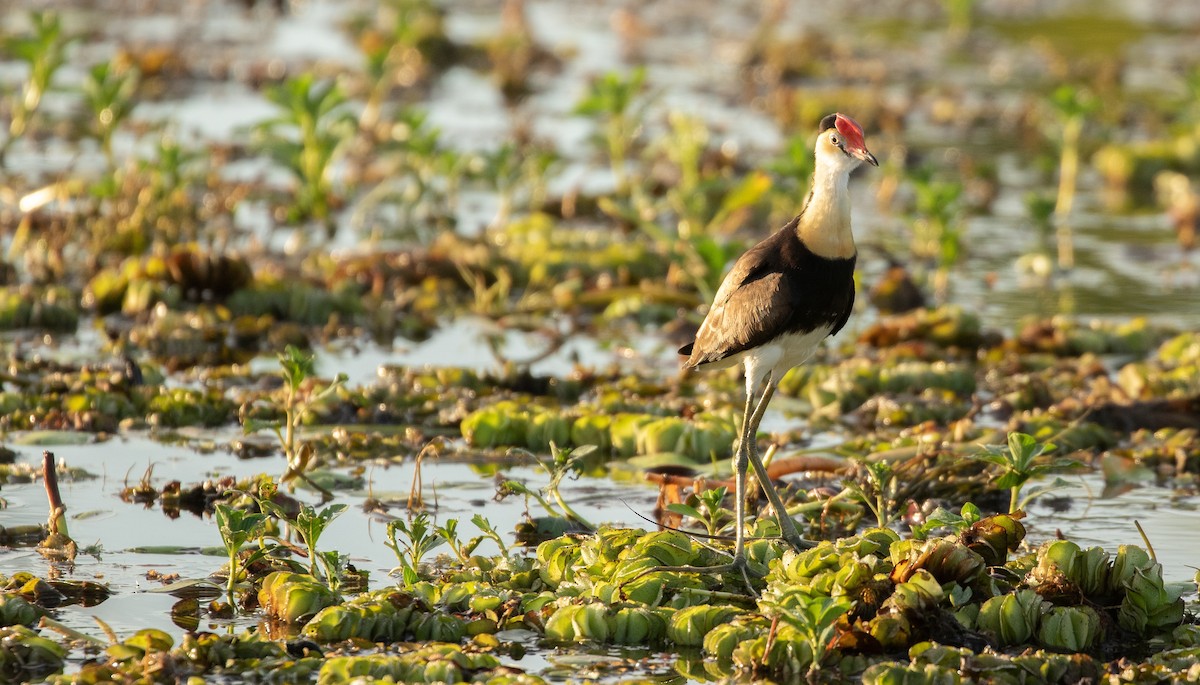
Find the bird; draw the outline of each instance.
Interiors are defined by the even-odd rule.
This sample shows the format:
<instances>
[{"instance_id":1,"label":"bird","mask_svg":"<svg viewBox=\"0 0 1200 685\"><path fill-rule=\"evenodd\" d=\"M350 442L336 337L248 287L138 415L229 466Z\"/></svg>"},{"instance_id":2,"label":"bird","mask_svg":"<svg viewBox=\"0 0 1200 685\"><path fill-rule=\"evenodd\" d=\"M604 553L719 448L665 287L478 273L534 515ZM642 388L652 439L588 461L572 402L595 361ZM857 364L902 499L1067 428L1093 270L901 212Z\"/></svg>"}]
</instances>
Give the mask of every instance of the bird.
<instances>
[{"instance_id":1,"label":"bird","mask_svg":"<svg viewBox=\"0 0 1200 685\"><path fill-rule=\"evenodd\" d=\"M851 213L848 187L850 174L864 162L877 167L878 160L866 147L863 128L851 117L836 112L821 119L814 152L816 164L810 189L800 213L778 231L746 251L729 270L692 342L680 347L684 370L715 370L743 366L747 397L739 441L733 457L735 480L735 546L733 560L727 567L746 573L744 530L747 470L752 467L780 522L783 538L798 550L814 545L800 536L758 454L756 440L759 425L780 379L788 370L807 361L825 338L840 332L849 319L855 300L854 272L857 252L851 228Z\"/></svg>"}]
</instances>

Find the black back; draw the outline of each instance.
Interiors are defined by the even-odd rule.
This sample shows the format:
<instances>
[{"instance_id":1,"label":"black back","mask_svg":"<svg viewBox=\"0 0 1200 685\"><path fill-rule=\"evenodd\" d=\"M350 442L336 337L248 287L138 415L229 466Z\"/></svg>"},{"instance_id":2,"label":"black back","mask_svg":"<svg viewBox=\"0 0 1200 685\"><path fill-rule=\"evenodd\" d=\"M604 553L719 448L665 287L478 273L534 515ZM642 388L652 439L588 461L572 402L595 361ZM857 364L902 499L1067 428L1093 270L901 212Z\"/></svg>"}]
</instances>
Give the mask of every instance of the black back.
<instances>
[{"instance_id":1,"label":"black back","mask_svg":"<svg viewBox=\"0 0 1200 685\"><path fill-rule=\"evenodd\" d=\"M798 216L779 231L752 248L735 263L693 344L680 349L680 353L690 355L686 365L690 367L713 362L762 345L788 333L803 333L828 326L832 336L843 328L851 313L855 297L853 277L856 258L830 259L815 255L797 236Z\"/></svg>"}]
</instances>

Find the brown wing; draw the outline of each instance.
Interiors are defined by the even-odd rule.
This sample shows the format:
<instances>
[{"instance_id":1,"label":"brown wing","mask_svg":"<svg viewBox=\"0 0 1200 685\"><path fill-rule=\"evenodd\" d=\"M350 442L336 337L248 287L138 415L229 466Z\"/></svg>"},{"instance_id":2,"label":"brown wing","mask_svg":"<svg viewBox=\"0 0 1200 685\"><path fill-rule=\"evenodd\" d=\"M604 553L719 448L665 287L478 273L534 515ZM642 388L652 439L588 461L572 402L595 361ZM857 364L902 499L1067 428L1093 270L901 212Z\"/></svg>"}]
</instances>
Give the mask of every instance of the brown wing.
<instances>
[{"instance_id":1,"label":"brown wing","mask_svg":"<svg viewBox=\"0 0 1200 685\"><path fill-rule=\"evenodd\" d=\"M713 305L697 333L695 342L679 351L688 356L685 367L717 363L739 353L762 345L786 333L806 332L827 326L833 334L844 326L853 308L854 296L853 272L856 258L826 259L813 254L795 235L790 225L751 249L737 261L716 295Z\"/></svg>"},{"instance_id":2,"label":"brown wing","mask_svg":"<svg viewBox=\"0 0 1200 685\"><path fill-rule=\"evenodd\" d=\"M705 319L697 333L695 341L686 352L689 356L684 366L691 367L716 362L746 350L756 347L785 332L796 311L792 288L788 278L780 268L778 251L773 249L774 240L768 239L753 248L741 257L723 282Z\"/></svg>"}]
</instances>

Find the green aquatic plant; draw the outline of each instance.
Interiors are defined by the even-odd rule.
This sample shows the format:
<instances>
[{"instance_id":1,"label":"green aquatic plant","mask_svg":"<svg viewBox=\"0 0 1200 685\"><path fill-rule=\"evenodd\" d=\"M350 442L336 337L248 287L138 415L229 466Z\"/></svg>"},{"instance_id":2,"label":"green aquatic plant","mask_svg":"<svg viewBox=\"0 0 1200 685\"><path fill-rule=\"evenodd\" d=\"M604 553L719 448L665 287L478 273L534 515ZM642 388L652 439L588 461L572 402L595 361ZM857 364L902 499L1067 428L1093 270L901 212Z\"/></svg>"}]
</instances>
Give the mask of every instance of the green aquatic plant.
<instances>
[{"instance_id":1,"label":"green aquatic plant","mask_svg":"<svg viewBox=\"0 0 1200 685\"><path fill-rule=\"evenodd\" d=\"M465 543L459 538L458 529L458 519L452 518L434 529L435 534L443 539L460 562L466 563L475 548L482 540L481 536Z\"/></svg>"},{"instance_id":2,"label":"green aquatic plant","mask_svg":"<svg viewBox=\"0 0 1200 685\"><path fill-rule=\"evenodd\" d=\"M475 514L470 521L483 533L464 541L460 539L458 527L459 522L456 518L447 519L444 524L436 527L434 531L450 548L459 562L467 566L472 562L471 558L480 544L486 539L491 539L498 545L501 557L507 556L507 548L502 538L494 529L488 520L479 514Z\"/></svg>"},{"instance_id":3,"label":"green aquatic plant","mask_svg":"<svg viewBox=\"0 0 1200 685\"><path fill-rule=\"evenodd\" d=\"M296 624L309 618L336 604L339 600L338 594L325 583L309 575L284 571L277 571L269 574L262 580L257 596L259 604L267 615L277 620L290 624Z\"/></svg>"},{"instance_id":4,"label":"green aquatic plant","mask_svg":"<svg viewBox=\"0 0 1200 685\"><path fill-rule=\"evenodd\" d=\"M111 170L117 168L112 145L113 134L136 106L135 96L139 80L139 73L135 68L113 61L100 63L90 68L82 85L84 100L92 115L89 132L98 142Z\"/></svg>"},{"instance_id":5,"label":"green aquatic plant","mask_svg":"<svg viewBox=\"0 0 1200 685\"><path fill-rule=\"evenodd\" d=\"M67 647L53 639L39 634L30 628L22 625L0 627L0 672L7 682L40 682L55 673L61 672L65 664L68 651Z\"/></svg>"},{"instance_id":6,"label":"green aquatic plant","mask_svg":"<svg viewBox=\"0 0 1200 685\"><path fill-rule=\"evenodd\" d=\"M709 535L715 535L733 521L733 513L721 505L729 492L724 486L702 491L688 498L688 502L676 502L667 505L666 509L670 512L693 518L702 523Z\"/></svg>"},{"instance_id":7,"label":"green aquatic plant","mask_svg":"<svg viewBox=\"0 0 1200 685\"><path fill-rule=\"evenodd\" d=\"M771 178L767 197L771 208L771 216L769 221L770 225L782 225L795 216L798 201L807 195L815 166L815 158L811 149L810 136L797 134L789 137L779 152L764 165Z\"/></svg>"},{"instance_id":8,"label":"green aquatic plant","mask_svg":"<svg viewBox=\"0 0 1200 685\"><path fill-rule=\"evenodd\" d=\"M42 617L47 615L46 611L35 604L31 603L19 595L3 593L0 596L0 627L16 625L21 625L29 627L35 625Z\"/></svg>"},{"instance_id":9,"label":"green aquatic plant","mask_svg":"<svg viewBox=\"0 0 1200 685\"><path fill-rule=\"evenodd\" d=\"M249 434L266 429L274 433L287 460L286 470L279 482L286 483L298 479L321 491L326 498L332 498L332 494L312 481L305 473L315 452L311 443L299 441L297 434L304 418L317 404L336 393L346 382L347 376L341 373L330 383L320 390L306 389L306 382L315 375L315 356L304 352L292 345L288 345L283 353L278 355L287 394L281 407L283 414L282 420L261 420L247 415L248 406L243 406L241 413L244 433Z\"/></svg>"},{"instance_id":10,"label":"green aquatic plant","mask_svg":"<svg viewBox=\"0 0 1200 685\"><path fill-rule=\"evenodd\" d=\"M342 560L344 555L336 551L319 552L316 544L328 526L348 508L346 504L333 504L318 510L311 505L303 504L293 517L289 517L281 507L270 500L261 499L257 501L263 510L292 525L307 546L309 561L309 573L312 577L322 579L333 589L338 589L344 564Z\"/></svg>"},{"instance_id":11,"label":"green aquatic plant","mask_svg":"<svg viewBox=\"0 0 1200 685\"><path fill-rule=\"evenodd\" d=\"M111 155L111 138L118 122L105 123L111 115L93 107L93 135L105 137L100 139L111 169L116 172L95 181L89 188L92 198L112 200L98 204L103 217L90 225L92 244L90 248L96 255L112 249L128 255L146 254L155 246L165 249L219 234L220 218L230 216L236 207L235 197L209 185L212 160L199 146L183 146L169 131L155 136L148 154L138 156L134 164L119 167ZM112 109L127 112L133 105L116 103ZM210 193L216 201L204 202L203 196ZM126 75L127 83L132 83L137 78ZM123 207L126 197L133 207ZM114 213L110 208L115 206L122 208ZM109 68L116 69L115 62Z\"/></svg>"},{"instance_id":12,"label":"green aquatic plant","mask_svg":"<svg viewBox=\"0 0 1200 685\"><path fill-rule=\"evenodd\" d=\"M497 546L500 552L500 557L507 557L508 553L508 548L503 538L495 529L489 520L480 514L474 514L471 521L481 532L484 537L492 540Z\"/></svg>"},{"instance_id":13,"label":"green aquatic plant","mask_svg":"<svg viewBox=\"0 0 1200 685\"><path fill-rule=\"evenodd\" d=\"M677 217L676 232L681 240L689 240L695 236L707 233L706 227L714 217L710 198L705 191L706 179L703 171L702 158L708 147L710 133L703 120L698 117L680 112L673 112L668 115L668 132L657 144L670 164L678 170L679 178L666 192L667 203Z\"/></svg>"},{"instance_id":14,"label":"green aquatic plant","mask_svg":"<svg viewBox=\"0 0 1200 685\"><path fill-rule=\"evenodd\" d=\"M29 288L12 286L0 286L0 330L5 331L23 328L31 328L52 331L74 332L78 327L79 315L77 304L69 289L62 286L53 285L33 289L32 296Z\"/></svg>"},{"instance_id":15,"label":"green aquatic plant","mask_svg":"<svg viewBox=\"0 0 1200 685\"><path fill-rule=\"evenodd\" d=\"M841 618L850 611L854 603L848 598L826 596L803 587L784 588L778 595L767 595L759 602L765 616L777 619L795 630L802 638L802 644L805 648L800 659L800 665L807 667L807 675L811 678L827 661L831 652L831 644Z\"/></svg>"},{"instance_id":16,"label":"green aquatic plant","mask_svg":"<svg viewBox=\"0 0 1200 685\"><path fill-rule=\"evenodd\" d=\"M441 130L429 124L428 112L415 107L407 107L395 113L389 121L388 136L374 144L372 153L386 169L387 178L370 189L357 203L351 223L375 240L387 237L414 241L421 244L429 244L452 227L456 216L460 188L482 164L478 154L462 152L443 143Z\"/></svg>"},{"instance_id":17,"label":"green aquatic plant","mask_svg":"<svg viewBox=\"0 0 1200 685\"><path fill-rule=\"evenodd\" d=\"M456 644L427 644L397 655L380 653L365 655L331 657L321 661L315 685L331 685L348 682L445 683L470 682L486 682L498 685L543 685L546 681L535 676L513 673L513 669L502 664L500 658L494 654L471 651Z\"/></svg>"},{"instance_id":18,"label":"green aquatic plant","mask_svg":"<svg viewBox=\"0 0 1200 685\"><path fill-rule=\"evenodd\" d=\"M559 162L559 155L551 148L532 144L520 144L509 141L482 155L478 169L474 174L498 195L500 204L493 222L493 226L504 227L518 206L518 199L524 196L522 205L528 210L535 210L544 205L547 192L545 180L554 166Z\"/></svg>"},{"instance_id":19,"label":"green aquatic plant","mask_svg":"<svg viewBox=\"0 0 1200 685\"><path fill-rule=\"evenodd\" d=\"M1088 117L1098 111L1101 103L1088 89L1072 85L1061 85L1048 98L1049 108L1056 114L1060 126L1059 137L1059 180L1054 212L1057 220L1058 267L1069 270L1074 267L1074 242L1069 217L1075 198L1079 170L1080 146L1084 125Z\"/></svg>"},{"instance_id":20,"label":"green aquatic plant","mask_svg":"<svg viewBox=\"0 0 1200 685\"><path fill-rule=\"evenodd\" d=\"M931 170L925 169L914 173L911 178L914 191L915 206L914 210L912 252L918 258L932 262L935 266L933 281L935 296L940 301L944 301L948 294L950 273L961 259L966 224L960 216L963 185L960 181L936 179Z\"/></svg>"},{"instance_id":21,"label":"green aquatic plant","mask_svg":"<svg viewBox=\"0 0 1200 685\"><path fill-rule=\"evenodd\" d=\"M329 174L334 161L356 132L356 122L347 107L348 101L335 81L318 81L313 73L304 73L266 90L266 98L282 110L281 115L255 125L255 145L293 175L298 185L293 201L288 202L287 219L297 222L312 220L323 221L332 232L331 212L336 202Z\"/></svg>"},{"instance_id":22,"label":"green aquatic plant","mask_svg":"<svg viewBox=\"0 0 1200 685\"><path fill-rule=\"evenodd\" d=\"M982 513L974 503L966 502L957 514L940 507L936 508L923 522L912 526L912 532L914 539L921 540L927 539L932 531L947 528L958 535L983 518Z\"/></svg>"},{"instance_id":23,"label":"green aquatic plant","mask_svg":"<svg viewBox=\"0 0 1200 685\"><path fill-rule=\"evenodd\" d=\"M710 299L719 285L724 269L744 248L740 241L718 240L719 236L730 233L745 221L746 215L766 197L772 186L772 177L764 172L751 172L738 178L729 171L704 162L709 152L710 132L701 118L673 111L668 117L669 131L650 151L659 151L678 172L678 181L672 184L664 196L665 210L653 212L660 217L672 217L674 230L664 232L655 221L648 220L642 211L635 224L654 241L670 247L686 283L699 291L704 299Z\"/></svg>"},{"instance_id":24,"label":"green aquatic plant","mask_svg":"<svg viewBox=\"0 0 1200 685\"><path fill-rule=\"evenodd\" d=\"M1034 636L1043 613L1049 610L1050 606L1035 590L1023 589L1009 594L999 595L988 599L980 607L975 623L976 627L989 636L995 645L1002 648L1024 644Z\"/></svg>"},{"instance_id":25,"label":"green aquatic plant","mask_svg":"<svg viewBox=\"0 0 1200 685\"><path fill-rule=\"evenodd\" d=\"M539 490L532 489L525 484L514 480L507 480L497 486L497 497L502 498L509 495L516 494L532 497L552 517L566 519L591 530L596 528L573 509L562 494L560 488L563 479L569 476L577 477L581 474L584 459L597 449L590 445L574 448L559 448L553 440L550 444L551 458L549 463L544 462L529 454L549 476L549 482Z\"/></svg>"},{"instance_id":26,"label":"green aquatic plant","mask_svg":"<svg viewBox=\"0 0 1200 685\"><path fill-rule=\"evenodd\" d=\"M407 588L421 581L420 563L426 555L446 542L431 525L427 514L423 512L414 515L409 523L400 518L388 522L386 546L395 553L399 561L402 581ZM404 535L402 539L398 533Z\"/></svg>"},{"instance_id":27,"label":"green aquatic plant","mask_svg":"<svg viewBox=\"0 0 1200 685\"><path fill-rule=\"evenodd\" d=\"M875 461L858 459L854 461L861 466L867 477L862 481L847 481L845 488L851 498L867 507L876 518L876 526L884 529L900 518L899 504L896 500L900 484L894 469L890 463L881 460Z\"/></svg>"},{"instance_id":28,"label":"green aquatic plant","mask_svg":"<svg viewBox=\"0 0 1200 685\"><path fill-rule=\"evenodd\" d=\"M241 561L241 552L244 545L252 540L258 539L265 535L268 518L267 514L239 509L224 503L217 503L214 507L214 516L228 559L228 577L226 590L228 601L231 606L236 606L235 593L238 579L243 569L255 560L267 554L265 548L260 546L246 561Z\"/></svg>"},{"instance_id":29,"label":"green aquatic plant","mask_svg":"<svg viewBox=\"0 0 1200 685\"><path fill-rule=\"evenodd\" d=\"M1076 460L1062 457L1038 461L1042 457L1057 449L1053 443L1041 442L1026 433L1013 432L1008 435L1007 446L986 446L982 452L967 456L1000 466L1003 473L992 483L993 487L1010 490L1009 514L1022 510L1035 498L1066 485L1065 481L1057 479L1050 485L1034 489L1022 497L1022 488L1029 480L1079 464Z\"/></svg>"},{"instance_id":30,"label":"green aquatic plant","mask_svg":"<svg viewBox=\"0 0 1200 685\"><path fill-rule=\"evenodd\" d=\"M642 125L645 112L646 71L641 66L624 75L613 72L607 73L593 80L588 91L575 107L575 113L597 120L601 128L600 138L606 151L618 195L623 195L630 190L631 182L628 164L630 154Z\"/></svg>"},{"instance_id":31,"label":"green aquatic plant","mask_svg":"<svg viewBox=\"0 0 1200 685\"><path fill-rule=\"evenodd\" d=\"M14 95L9 106L9 118L8 135L0 145L0 165L3 165L9 148L26 133L41 104L43 97L50 87L55 75L65 62L67 49L73 38L64 35L60 14L54 12L31 11L28 16L32 29L32 35L12 35L3 37L1 53L14 57L28 65L29 73L22 87Z\"/></svg>"},{"instance_id":32,"label":"green aquatic plant","mask_svg":"<svg viewBox=\"0 0 1200 685\"><path fill-rule=\"evenodd\" d=\"M972 27L976 0L942 0L942 5L946 15L948 30L952 38L956 40L962 40L969 34Z\"/></svg>"},{"instance_id":33,"label":"green aquatic plant","mask_svg":"<svg viewBox=\"0 0 1200 685\"><path fill-rule=\"evenodd\" d=\"M1182 97L1177 104L1176 108L1182 121L1200 122L1200 65L1193 65L1183 77L1183 81L1185 89Z\"/></svg>"},{"instance_id":34,"label":"green aquatic plant","mask_svg":"<svg viewBox=\"0 0 1200 685\"><path fill-rule=\"evenodd\" d=\"M394 89L410 87L427 77L432 69L445 65L453 54L454 46L446 37L444 29L444 11L430 0L385 0L374 4L374 14L351 22L351 27L364 58L365 75L368 80L368 95L359 119L360 127L365 130L373 130L383 119L383 109Z\"/></svg>"}]
</instances>

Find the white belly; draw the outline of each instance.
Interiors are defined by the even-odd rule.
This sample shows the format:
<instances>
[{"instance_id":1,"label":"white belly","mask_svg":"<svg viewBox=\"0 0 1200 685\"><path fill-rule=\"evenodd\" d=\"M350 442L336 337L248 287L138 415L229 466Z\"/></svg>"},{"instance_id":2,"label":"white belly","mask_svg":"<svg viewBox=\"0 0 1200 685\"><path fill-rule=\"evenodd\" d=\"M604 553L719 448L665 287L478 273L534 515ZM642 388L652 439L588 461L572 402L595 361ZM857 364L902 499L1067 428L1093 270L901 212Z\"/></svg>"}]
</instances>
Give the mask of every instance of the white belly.
<instances>
[{"instance_id":1,"label":"white belly","mask_svg":"<svg viewBox=\"0 0 1200 685\"><path fill-rule=\"evenodd\" d=\"M756 393L762 381L770 374L773 382L777 383L788 370L807 361L832 330L832 325L827 325L806 333L787 334L767 344L725 358L718 361L702 364L697 368L705 370L713 370L729 368L739 364L744 366L747 387L751 392Z\"/></svg>"},{"instance_id":2,"label":"white belly","mask_svg":"<svg viewBox=\"0 0 1200 685\"><path fill-rule=\"evenodd\" d=\"M743 362L746 367L748 377L754 374L764 378L767 372L771 373L773 381L778 381L788 370L809 360L821 343L830 333L832 326L823 326L809 332L789 334L780 337L770 343L746 352ZM752 372L751 366L756 367Z\"/></svg>"}]
</instances>

